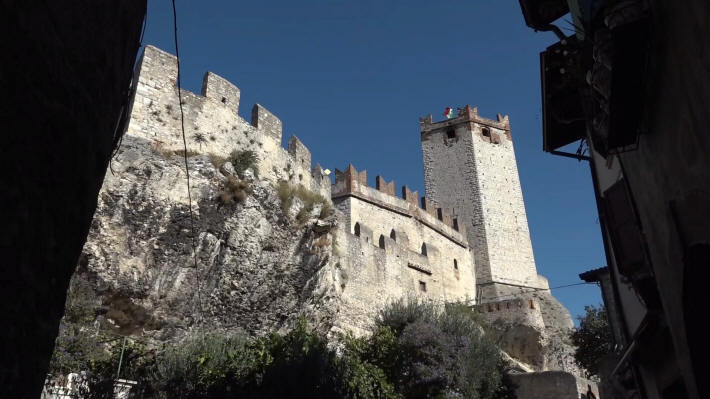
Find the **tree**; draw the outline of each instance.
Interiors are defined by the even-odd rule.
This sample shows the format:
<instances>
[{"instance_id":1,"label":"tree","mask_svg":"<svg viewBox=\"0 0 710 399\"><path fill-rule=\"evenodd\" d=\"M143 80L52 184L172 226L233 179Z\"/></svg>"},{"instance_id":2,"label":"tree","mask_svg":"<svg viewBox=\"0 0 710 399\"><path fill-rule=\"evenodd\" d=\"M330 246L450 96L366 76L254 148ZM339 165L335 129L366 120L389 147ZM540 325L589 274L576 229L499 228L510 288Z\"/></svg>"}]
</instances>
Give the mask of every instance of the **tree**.
<instances>
[{"instance_id":1,"label":"tree","mask_svg":"<svg viewBox=\"0 0 710 399\"><path fill-rule=\"evenodd\" d=\"M585 307L585 315L576 317L580 323L580 327L574 330L571 334L572 341L575 346L575 360L577 364L585 369L590 377L599 375L600 367L603 357L610 353L613 348L613 340L608 320L606 308L602 305L598 307L590 305Z\"/></svg>"},{"instance_id":2,"label":"tree","mask_svg":"<svg viewBox=\"0 0 710 399\"><path fill-rule=\"evenodd\" d=\"M500 353L500 349L484 335L481 321L471 308L462 304L450 304L440 308L429 302L422 302L413 297L396 301L381 311L375 325L375 331L360 348L359 356L366 362L375 365L383 370L388 379L402 396L409 399L426 398L452 398L501 399L514 397L514 388L510 380L505 377L505 365Z\"/></svg>"}]
</instances>

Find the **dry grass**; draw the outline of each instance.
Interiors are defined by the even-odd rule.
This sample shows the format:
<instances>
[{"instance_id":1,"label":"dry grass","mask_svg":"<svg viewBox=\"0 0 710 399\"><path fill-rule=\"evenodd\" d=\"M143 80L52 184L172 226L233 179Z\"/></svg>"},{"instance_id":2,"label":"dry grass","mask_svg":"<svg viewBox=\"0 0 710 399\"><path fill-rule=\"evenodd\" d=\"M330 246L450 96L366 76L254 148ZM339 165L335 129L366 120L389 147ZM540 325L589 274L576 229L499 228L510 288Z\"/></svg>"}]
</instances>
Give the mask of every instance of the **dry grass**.
<instances>
[{"instance_id":1,"label":"dry grass","mask_svg":"<svg viewBox=\"0 0 710 399\"><path fill-rule=\"evenodd\" d=\"M167 160L170 160L176 155L183 157L186 155L184 149L176 149L174 150L163 147L163 142L156 140L154 142L153 150ZM188 149L187 154L187 158L191 157L201 154L197 151Z\"/></svg>"},{"instance_id":2,"label":"dry grass","mask_svg":"<svg viewBox=\"0 0 710 399\"><path fill-rule=\"evenodd\" d=\"M313 241L313 246L316 247L320 248L328 246L332 243L331 242L326 235L322 235Z\"/></svg>"},{"instance_id":3,"label":"dry grass","mask_svg":"<svg viewBox=\"0 0 710 399\"><path fill-rule=\"evenodd\" d=\"M226 161L227 163L227 158L218 155L213 153L209 153L208 156L211 162L214 166L218 170L223 166Z\"/></svg>"},{"instance_id":4,"label":"dry grass","mask_svg":"<svg viewBox=\"0 0 710 399\"><path fill-rule=\"evenodd\" d=\"M294 198L299 198L303 203L303 207L296 216L296 220L302 224L306 222L311 212L317 204L321 204L321 211L318 218L323 219L331 215L334 211L332 207L325 197L308 189L301 185L293 185L281 180L278 186L278 192L281 202L281 207L284 214L287 214L292 205Z\"/></svg>"},{"instance_id":5,"label":"dry grass","mask_svg":"<svg viewBox=\"0 0 710 399\"><path fill-rule=\"evenodd\" d=\"M243 202L251 191L247 182L240 180L233 176L229 176L225 183L224 189L218 194L218 198L222 203L226 205Z\"/></svg>"},{"instance_id":6,"label":"dry grass","mask_svg":"<svg viewBox=\"0 0 710 399\"><path fill-rule=\"evenodd\" d=\"M188 149L187 152L183 149L179 149L177 150L173 150L172 153L181 157L185 157L185 154L187 154L188 159L190 157L196 156L200 154L199 152L194 150Z\"/></svg>"}]
</instances>

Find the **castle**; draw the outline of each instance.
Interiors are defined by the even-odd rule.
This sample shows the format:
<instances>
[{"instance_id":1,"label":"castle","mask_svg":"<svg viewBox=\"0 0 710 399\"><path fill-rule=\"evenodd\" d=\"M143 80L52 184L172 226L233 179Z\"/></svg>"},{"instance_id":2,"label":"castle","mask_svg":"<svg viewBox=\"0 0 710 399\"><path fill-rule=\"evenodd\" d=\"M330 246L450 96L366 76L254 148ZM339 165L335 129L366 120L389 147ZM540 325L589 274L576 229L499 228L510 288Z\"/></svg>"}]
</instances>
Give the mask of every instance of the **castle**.
<instances>
[{"instance_id":1,"label":"castle","mask_svg":"<svg viewBox=\"0 0 710 399\"><path fill-rule=\"evenodd\" d=\"M184 112L184 132L191 153L190 166L191 179L204 179L204 185L193 188L193 198L203 201L193 208L199 219L222 220L210 185L216 175L205 155L226 157L234 150L254 152L260 187L286 181L318 193L334 206L336 222L319 231L333 244L326 257L302 252L303 243L291 243L282 227L252 209L255 227L233 225L237 220L198 233L198 256L210 271L218 263L241 276L246 271L235 269L234 255L250 266L251 279L268 278L275 286L286 262L292 271L305 266L313 274L295 279L302 282L290 287L293 297L279 315L272 315L268 325L277 325L299 305L330 315L329 333L348 331L365 335L377 311L391 300L413 294L439 303L464 302L474 307L489 321L514 326L501 332L500 344L524 371L559 370L578 374L562 336L573 326L569 313L549 293L548 281L536 272L508 117L499 115L496 120L483 118L470 105L459 109L456 117L435 122L431 115L420 119L420 134L424 160L425 196L404 186L398 196L395 183L377 175L374 188L368 185L367 172L350 165L334 172L334 182L319 164L313 166L310 151L295 135L289 138L287 148L282 147L282 121L259 103L253 106L250 123L239 117L240 89L211 71L204 75L201 96L182 89L182 110L178 110L177 69L175 56L148 45L136 66L134 92L128 127L124 139L126 169L133 178L107 177L99 206L98 227L85 247L86 264L117 284L123 278L138 280L144 307L163 306L173 289L176 303L186 300L178 294L192 273L183 268L154 272L145 271L189 255L186 225L165 228L166 219L184 224L188 197L177 168L167 179L162 174L168 169L156 160L144 173L140 159L148 142L154 151L183 151L183 125L180 112ZM243 289L237 280L229 282L207 275L215 304L213 314L236 314L260 323L266 318L253 314L256 282ZM131 224L152 227L133 244L128 233L116 233ZM116 216L112 210L125 201L124 209L135 207L150 214ZM133 248L124 259L112 259L104 247ZM276 229L281 232L282 253L278 254L268 242ZM146 186L129 185L130 180L144 179ZM314 234L301 237L314 247ZM171 210L149 210L161 204ZM157 241L171 247L164 251ZM227 248L233 255L220 255ZM162 176L155 179L156 167ZM152 238L159 233L168 238Z\"/></svg>"},{"instance_id":2,"label":"castle","mask_svg":"<svg viewBox=\"0 0 710 399\"><path fill-rule=\"evenodd\" d=\"M389 296L411 292L442 301L465 300L471 303L489 303L523 290L548 288L546 279L536 272L516 163L508 117L498 116L498 120L482 118L470 105L458 110L458 117L435 123L430 116L420 119L426 196L420 197L404 185L398 198L394 182L388 182L381 176L376 177L376 187L367 187L367 171L358 172L352 165L341 171L336 170L334 185L317 164L313 169L309 149L295 136L290 136L287 149L282 148L282 122L263 106L255 104L250 124L239 117L240 91L236 86L212 72L206 72L200 97L183 89L182 96L186 136L198 130L212 132L200 146L204 151L226 156L235 148L254 151L258 156L259 176L275 181L284 180L300 184L331 199L343 216L343 224L349 234L343 236L344 247L352 249L354 237L380 251L369 255L389 275L394 270L408 271L394 278L388 275L368 277L373 286L382 286ZM127 134L146 137L162 148L181 149L183 142L178 118L164 116L166 104L177 104L175 85L177 74L176 57L148 45L137 67L138 82Z\"/></svg>"}]
</instances>

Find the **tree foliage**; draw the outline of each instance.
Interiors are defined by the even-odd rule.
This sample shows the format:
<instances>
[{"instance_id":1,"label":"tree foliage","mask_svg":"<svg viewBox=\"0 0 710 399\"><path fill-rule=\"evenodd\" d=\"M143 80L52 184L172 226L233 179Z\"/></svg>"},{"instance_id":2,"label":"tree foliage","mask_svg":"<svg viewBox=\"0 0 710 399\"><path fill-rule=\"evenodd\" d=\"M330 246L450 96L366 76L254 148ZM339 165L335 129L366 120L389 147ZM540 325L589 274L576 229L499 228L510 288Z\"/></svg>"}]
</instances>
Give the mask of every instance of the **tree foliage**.
<instances>
[{"instance_id":1,"label":"tree foliage","mask_svg":"<svg viewBox=\"0 0 710 399\"><path fill-rule=\"evenodd\" d=\"M97 316L101 310L100 301L89 282L75 274L70 283L65 304L65 314L60 322L59 333L55 341L55 346L49 367L50 378L48 382L49 386L63 385L70 373L81 373L73 385L77 388L66 396L81 398L113 398L113 381L117 375L119 362L121 362L121 372L120 377L135 380L143 380L147 375L148 367L153 364L152 352L139 342L128 339L124 341L121 337L111 333L97 322Z\"/></svg>"},{"instance_id":2,"label":"tree foliage","mask_svg":"<svg viewBox=\"0 0 710 399\"><path fill-rule=\"evenodd\" d=\"M514 397L512 386L503 373L503 363L498 348L484 337L480 322L469 306L449 305L443 308L412 299L395 302L381 311L371 334L364 337L342 335L335 348L330 346L325 338L310 329L303 319L289 333L256 338L238 334L196 333L181 343L173 344L155 353L130 340L125 348L121 376L139 381L143 397L162 398L299 398L303 397L369 399L467 398L478 399L505 399ZM118 340L88 362L65 364L66 371L90 370L92 397L100 397L100 384L114 379L122 342ZM77 357L86 356L85 352L76 352ZM85 318L93 317L89 311Z\"/></svg>"},{"instance_id":3,"label":"tree foliage","mask_svg":"<svg viewBox=\"0 0 710 399\"><path fill-rule=\"evenodd\" d=\"M571 333L571 339L575 347L575 359L577 364L585 369L590 377L599 374L601 362L604 356L612 352L613 346L613 339L608 320L606 308L602 305L598 307L591 305L585 307L585 315L577 317L581 325Z\"/></svg>"},{"instance_id":4,"label":"tree foliage","mask_svg":"<svg viewBox=\"0 0 710 399\"><path fill-rule=\"evenodd\" d=\"M380 366L401 396L408 398L455 398L498 399L514 397L513 386L504 376L504 363L497 346L486 338L479 318L467 305L451 304L440 309L430 302L420 302L412 297L394 302L379 313L374 332L369 340L362 358Z\"/></svg>"}]
</instances>

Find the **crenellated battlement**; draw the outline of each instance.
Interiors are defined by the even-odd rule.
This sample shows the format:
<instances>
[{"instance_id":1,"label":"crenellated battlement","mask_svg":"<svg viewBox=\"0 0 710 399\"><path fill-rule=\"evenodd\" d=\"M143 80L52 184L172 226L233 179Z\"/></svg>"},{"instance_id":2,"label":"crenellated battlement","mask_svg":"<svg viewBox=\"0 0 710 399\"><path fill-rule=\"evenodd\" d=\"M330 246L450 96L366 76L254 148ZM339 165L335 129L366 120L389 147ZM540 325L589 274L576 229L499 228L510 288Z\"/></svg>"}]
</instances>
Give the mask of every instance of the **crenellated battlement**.
<instances>
[{"instance_id":1,"label":"crenellated battlement","mask_svg":"<svg viewBox=\"0 0 710 399\"><path fill-rule=\"evenodd\" d=\"M274 181L284 180L303 185L327 197L330 192L330 180L319 166L311 168L311 154L307 147L295 136L290 137L287 150L282 147L283 124L277 116L260 104L254 104L249 122L238 116L241 94L239 87L213 72L206 72L202 81L201 95L185 90L181 90L182 105L178 101L177 76L177 57L153 46L146 46L137 67L138 82L132 106L131 120L126 134L149 138L165 152L183 149L180 104L184 115L185 135L190 152L217 155L225 158L233 151L253 151L258 159L257 166L261 176Z\"/></svg>"},{"instance_id":2,"label":"crenellated battlement","mask_svg":"<svg viewBox=\"0 0 710 399\"><path fill-rule=\"evenodd\" d=\"M500 137L496 138L497 133L490 133L486 134L486 130L482 129L476 129L476 124L488 129L493 128L501 131L507 140L512 140L509 117L498 114L496 120L486 118L479 116L477 107L473 107L467 105L463 108L457 108L457 117L434 122L431 114L419 118L421 135L423 140L435 133L448 131L462 125L466 125L471 132L477 132L483 137L488 137L488 141L500 143Z\"/></svg>"},{"instance_id":3,"label":"crenellated battlement","mask_svg":"<svg viewBox=\"0 0 710 399\"><path fill-rule=\"evenodd\" d=\"M354 196L394 212L412 217L450 239L466 247L466 233L462 225L446 210L439 207L432 201L422 197L420 206L418 191L411 191L406 185L401 188L401 198L395 195L395 181L388 182L381 176L377 176L375 189L367 186L367 171L363 170L358 172L351 163L344 171L335 170L335 182L331 189L331 195L333 199L346 196Z\"/></svg>"},{"instance_id":4,"label":"crenellated battlement","mask_svg":"<svg viewBox=\"0 0 710 399\"><path fill-rule=\"evenodd\" d=\"M514 298L511 299L482 303L475 305L474 310L490 322L500 319L510 323L518 323L526 325L543 327L545 326L539 302L531 298Z\"/></svg>"}]
</instances>

